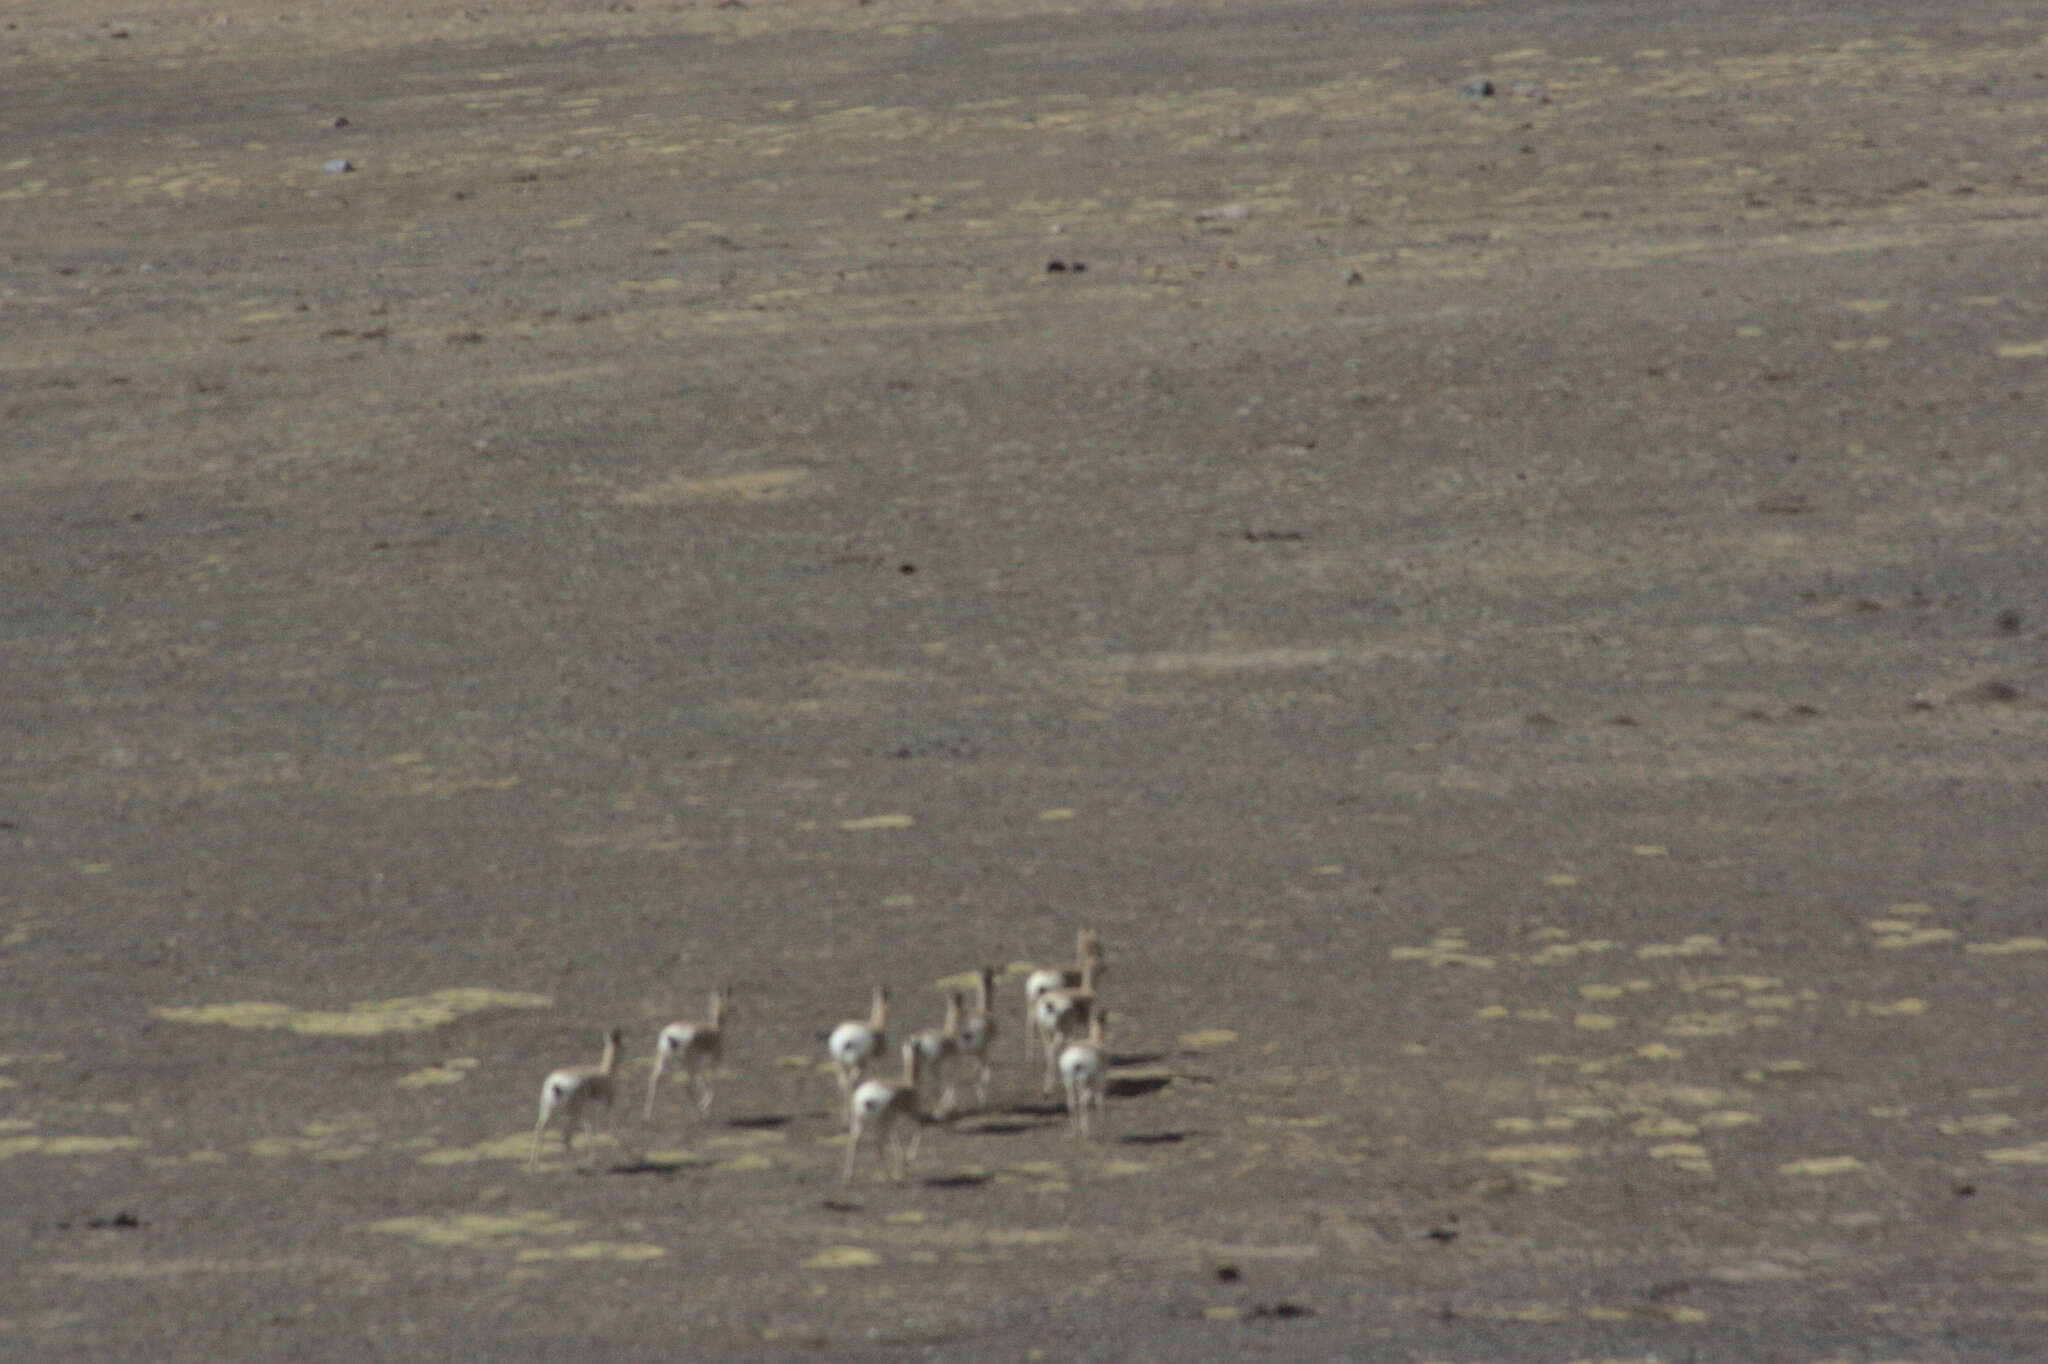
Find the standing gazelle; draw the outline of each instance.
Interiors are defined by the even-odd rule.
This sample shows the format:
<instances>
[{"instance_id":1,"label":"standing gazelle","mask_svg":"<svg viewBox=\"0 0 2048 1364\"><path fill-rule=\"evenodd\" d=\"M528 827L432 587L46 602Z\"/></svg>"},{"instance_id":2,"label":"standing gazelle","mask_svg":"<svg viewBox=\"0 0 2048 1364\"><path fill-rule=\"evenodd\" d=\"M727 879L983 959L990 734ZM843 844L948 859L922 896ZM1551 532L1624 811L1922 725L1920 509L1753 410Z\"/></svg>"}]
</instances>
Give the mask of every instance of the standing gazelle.
<instances>
[{"instance_id":1,"label":"standing gazelle","mask_svg":"<svg viewBox=\"0 0 2048 1364\"><path fill-rule=\"evenodd\" d=\"M559 1113L563 1116L563 1139L565 1152L571 1152L576 1131L590 1108L601 1108L606 1116L605 1127L609 1130L609 1117L615 1091L616 1068L623 1037L621 1029L613 1028L607 1033L601 1058L598 1064L566 1067L551 1072L544 1082L539 1113L529 1160L529 1172L536 1168L542 1137L550 1121Z\"/></svg>"},{"instance_id":2,"label":"standing gazelle","mask_svg":"<svg viewBox=\"0 0 2048 1364\"><path fill-rule=\"evenodd\" d=\"M872 1131L879 1160L886 1145L890 1177L900 1179L916 1153L922 1134L918 1098L921 1079L922 1053L914 1044L903 1047L904 1069L901 1081L870 1079L859 1084L849 1100L849 1131L842 1180L851 1180L863 1137Z\"/></svg>"},{"instance_id":3,"label":"standing gazelle","mask_svg":"<svg viewBox=\"0 0 2048 1364\"><path fill-rule=\"evenodd\" d=\"M1060 1050L1064 1045L1085 1035L1098 1005L1096 986L1098 960L1091 958L1084 961L1078 987L1047 990L1037 997L1033 1022L1044 1045L1045 1072L1042 1092L1051 1093L1058 1079L1057 1066Z\"/></svg>"},{"instance_id":4,"label":"standing gazelle","mask_svg":"<svg viewBox=\"0 0 2048 1364\"><path fill-rule=\"evenodd\" d=\"M1097 1009L1091 1018L1086 1039L1067 1043L1059 1052L1058 1065L1065 1093L1066 1104L1077 1135L1085 1139L1090 1135L1090 1111L1102 1112L1108 1059L1106 1049L1107 1010Z\"/></svg>"},{"instance_id":5,"label":"standing gazelle","mask_svg":"<svg viewBox=\"0 0 2048 1364\"><path fill-rule=\"evenodd\" d=\"M672 1022L659 1032L646 1100L645 1119L652 1120L658 1083L666 1066L672 1061L683 1069L687 1086L695 1098L700 1111L708 1111L712 1100L712 1089L706 1073L721 1061L723 1049L723 1027L730 1003L730 986L720 986L710 996L708 1016L706 1022Z\"/></svg>"},{"instance_id":6,"label":"standing gazelle","mask_svg":"<svg viewBox=\"0 0 2048 1364\"><path fill-rule=\"evenodd\" d=\"M941 1028L920 1030L909 1037L904 1044L906 1049L916 1048L924 1078L941 1090L932 1112L934 1117L943 1118L952 1112L958 1103L955 1069L961 1054L962 998L958 990L948 991L948 1001Z\"/></svg>"},{"instance_id":7,"label":"standing gazelle","mask_svg":"<svg viewBox=\"0 0 2048 1364\"><path fill-rule=\"evenodd\" d=\"M842 1101L849 1102L854 1091L867 1072L886 1052L889 997L887 986L877 984L873 991L870 1016L865 1022L854 1020L840 1023L828 1037L828 1051L835 1065Z\"/></svg>"},{"instance_id":8,"label":"standing gazelle","mask_svg":"<svg viewBox=\"0 0 2048 1364\"><path fill-rule=\"evenodd\" d=\"M1042 1033L1037 1025L1037 1007L1041 997L1051 991L1084 988L1092 991L1094 978L1099 977L1103 963L1099 934L1093 928L1081 928L1076 934L1076 965L1070 968L1042 968L1034 970L1026 977L1024 1039L1028 1061L1037 1060L1041 1046L1049 1066L1058 1044Z\"/></svg>"},{"instance_id":9,"label":"standing gazelle","mask_svg":"<svg viewBox=\"0 0 2048 1364\"><path fill-rule=\"evenodd\" d=\"M959 1056L972 1058L977 1068L975 1081L978 1105L986 1108L992 1070L990 1054L997 1030L992 1011L992 1000L994 985L994 967L984 965L977 974L973 1008L961 1018L958 1048Z\"/></svg>"}]
</instances>

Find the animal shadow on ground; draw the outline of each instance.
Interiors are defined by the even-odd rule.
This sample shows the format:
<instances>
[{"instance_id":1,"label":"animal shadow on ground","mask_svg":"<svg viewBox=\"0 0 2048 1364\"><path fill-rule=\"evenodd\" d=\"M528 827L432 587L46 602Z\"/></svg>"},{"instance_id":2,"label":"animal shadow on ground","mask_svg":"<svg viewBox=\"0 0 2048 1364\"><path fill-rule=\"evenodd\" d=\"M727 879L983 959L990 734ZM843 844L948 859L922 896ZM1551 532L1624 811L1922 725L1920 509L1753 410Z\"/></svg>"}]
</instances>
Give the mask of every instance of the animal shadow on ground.
<instances>
[{"instance_id":1,"label":"animal shadow on ground","mask_svg":"<svg viewBox=\"0 0 2048 1364\"><path fill-rule=\"evenodd\" d=\"M990 1173L975 1171L954 1171L949 1173L927 1176L918 1181L923 1187L940 1189L981 1187L991 1182L994 1176Z\"/></svg>"},{"instance_id":2,"label":"animal shadow on ground","mask_svg":"<svg viewBox=\"0 0 2048 1364\"><path fill-rule=\"evenodd\" d=\"M1165 1075L1147 1075L1119 1077L1112 1074L1105 1083L1105 1091L1110 1097L1127 1098L1138 1097L1157 1092L1173 1082L1173 1077Z\"/></svg>"},{"instance_id":3,"label":"animal shadow on ground","mask_svg":"<svg viewBox=\"0 0 2048 1364\"><path fill-rule=\"evenodd\" d=\"M710 1168L715 1162L708 1158L670 1159L652 1159L643 1155L631 1160L613 1165L602 1172L610 1175L623 1176L652 1176L662 1178L674 1178L686 1170Z\"/></svg>"}]
</instances>

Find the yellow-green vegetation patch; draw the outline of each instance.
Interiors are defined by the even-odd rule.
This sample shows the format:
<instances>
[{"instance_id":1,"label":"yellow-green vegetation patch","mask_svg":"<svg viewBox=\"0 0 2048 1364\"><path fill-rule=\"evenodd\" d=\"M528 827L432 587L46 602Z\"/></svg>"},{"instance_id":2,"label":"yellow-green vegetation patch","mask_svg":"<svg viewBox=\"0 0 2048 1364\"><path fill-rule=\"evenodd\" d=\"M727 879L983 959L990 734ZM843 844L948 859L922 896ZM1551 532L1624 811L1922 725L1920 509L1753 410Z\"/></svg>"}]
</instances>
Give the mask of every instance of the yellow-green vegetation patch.
<instances>
[{"instance_id":1,"label":"yellow-green vegetation patch","mask_svg":"<svg viewBox=\"0 0 2048 1364\"><path fill-rule=\"evenodd\" d=\"M451 988L425 995L359 1003L344 1011L303 1010L279 1003L248 1002L188 1007L153 1006L151 1015L171 1021L199 1024L215 1024L248 1029L287 1029L301 1034L363 1037L399 1032L422 1031L449 1023L466 1014L504 1008L543 1008L553 1005L551 996L477 988Z\"/></svg>"},{"instance_id":2,"label":"yellow-green vegetation patch","mask_svg":"<svg viewBox=\"0 0 2048 1364\"><path fill-rule=\"evenodd\" d=\"M1689 993L1702 993L1721 998L1737 998L1747 994L1778 989L1783 985L1781 978L1757 975L1734 974L1702 978L1683 982L1680 988Z\"/></svg>"},{"instance_id":3,"label":"yellow-green vegetation patch","mask_svg":"<svg viewBox=\"0 0 2048 1364\"><path fill-rule=\"evenodd\" d=\"M131 1137L70 1136L66 1137L26 1137L0 1139L0 1159L31 1153L57 1157L98 1155L142 1149L144 1144L140 1139Z\"/></svg>"},{"instance_id":4,"label":"yellow-green vegetation patch","mask_svg":"<svg viewBox=\"0 0 2048 1364\"><path fill-rule=\"evenodd\" d=\"M1999 942L1970 943L1964 949L1968 954L1987 956L2048 952L2048 938L2033 936L2012 937Z\"/></svg>"},{"instance_id":5,"label":"yellow-green vegetation patch","mask_svg":"<svg viewBox=\"0 0 2048 1364\"><path fill-rule=\"evenodd\" d=\"M1235 1045L1239 1040L1239 1034L1229 1029L1214 1028L1191 1031L1181 1034L1178 1039L1179 1047L1189 1050L1208 1050Z\"/></svg>"},{"instance_id":6,"label":"yellow-green vegetation patch","mask_svg":"<svg viewBox=\"0 0 2048 1364\"><path fill-rule=\"evenodd\" d=\"M609 1242L597 1241L562 1247L530 1247L521 1249L516 1257L519 1262L550 1260L629 1262L646 1261L665 1257L668 1252L663 1246L647 1243Z\"/></svg>"},{"instance_id":7,"label":"yellow-green vegetation patch","mask_svg":"<svg viewBox=\"0 0 2048 1364\"><path fill-rule=\"evenodd\" d=\"M1956 930L1947 928L1917 928L1907 927L1897 931L1878 930L1879 934L1874 940L1874 946L1881 949L1906 949L1957 942L1961 936Z\"/></svg>"},{"instance_id":8,"label":"yellow-green vegetation patch","mask_svg":"<svg viewBox=\"0 0 2048 1364\"><path fill-rule=\"evenodd\" d=\"M566 1236L581 1230L583 1224L541 1210L513 1214L461 1214L444 1217L419 1216L389 1219L369 1224L364 1230L375 1234L401 1236L429 1246L485 1245L501 1244L511 1239L530 1236Z\"/></svg>"},{"instance_id":9,"label":"yellow-green vegetation patch","mask_svg":"<svg viewBox=\"0 0 2048 1364\"><path fill-rule=\"evenodd\" d=\"M464 1079L468 1071L480 1064L475 1058L458 1058L403 1075L397 1082L400 1086L408 1088L421 1088L458 1083Z\"/></svg>"},{"instance_id":10,"label":"yellow-green vegetation patch","mask_svg":"<svg viewBox=\"0 0 2048 1364\"><path fill-rule=\"evenodd\" d=\"M1471 953L1469 944L1462 934L1449 933L1440 936L1428 944L1417 946L1397 946L1389 949L1390 960L1399 961L1420 961L1435 967L1460 966L1484 970L1491 969L1496 965L1492 958Z\"/></svg>"},{"instance_id":11,"label":"yellow-green vegetation patch","mask_svg":"<svg viewBox=\"0 0 2048 1364\"><path fill-rule=\"evenodd\" d=\"M1694 1136L1698 1130L1698 1124L1667 1115L1654 1115L1640 1119L1631 1126L1631 1134L1642 1137L1667 1138Z\"/></svg>"},{"instance_id":12,"label":"yellow-green vegetation patch","mask_svg":"<svg viewBox=\"0 0 2048 1364\"><path fill-rule=\"evenodd\" d=\"M215 1164L227 1163L228 1157L224 1152L207 1149L198 1149L182 1155L174 1156L154 1156L146 1158L146 1164L158 1167L168 1167L182 1165Z\"/></svg>"},{"instance_id":13,"label":"yellow-green vegetation patch","mask_svg":"<svg viewBox=\"0 0 2048 1364\"><path fill-rule=\"evenodd\" d=\"M1857 1172L1866 1168L1862 1160L1850 1155L1837 1155L1824 1157L1811 1157L1786 1162L1780 1166L1780 1172L1789 1175L1825 1177Z\"/></svg>"},{"instance_id":14,"label":"yellow-green vegetation patch","mask_svg":"<svg viewBox=\"0 0 2048 1364\"><path fill-rule=\"evenodd\" d=\"M1710 1174L1714 1172L1710 1156L1704 1147L1691 1143L1664 1143L1649 1149L1651 1158L1669 1161L1677 1168L1693 1173Z\"/></svg>"},{"instance_id":15,"label":"yellow-green vegetation patch","mask_svg":"<svg viewBox=\"0 0 2048 1364\"><path fill-rule=\"evenodd\" d=\"M839 825L842 830L855 831L888 830L907 828L916 824L913 815L899 812L842 820Z\"/></svg>"},{"instance_id":16,"label":"yellow-green vegetation patch","mask_svg":"<svg viewBox=\"0 0 2048 1364\"><path fill-rule=\"evenodd\" d=\"M2048 1141L2040 1141L2024 1147L2003 1148L1986 1151L1983 1158L1994 1164L2048 1164Z\"/></svg>"},{"instance_id":17,"label":"yellow-green vegetation patch","mask_svg":"<svg viewBox=\"0 0 2048 1364\"><path fill-rule=\"evenodd\" d=\"M1716 937L1708 934L1693 934L1674 944L1649 944L1638 948L1636 954L1639 958L1648 959L1679 958L1719 955L1723 950Z\"/></svg>"},{"instance_id":18,"label":"yellow-green vegetation patch","mask_svg":"<svg viewBox=\"0 0 2048 1364\"><path fill-rule=\"evenodd\" d=\"M419 1158L421 1164L448 1165L474 1163L486 1160L526 1161L531 1149L531 1134L519 1134L485 1141L469 1147L436 1149L428 1151Z\"/></svg>"},{"instance_id":19,"label":"yellow-green vegetation patch","mask_svg":"<svg viewBox=\"0 0 2048 1364\"><path fill-rule=\"evenodd\" d=\"M1903 998L1894 1001L1863 1003L1852 1002L1849 1006L1849 1012L1852 1016L1861 1015L1876 1017L1916 1017L1927 1012L1929 1005L1923 998Z\"/></svg>"},{"instance_id":20,"label":"yellow-green vegetation patch","mask_svg":"<svg viewBox=\"0 0 2048 1364\"><path fill-rule=\"evenodd\" d=\"M882 1257L873 1250L858 1246L831 1246L823 1249L802 1263L803 1268L836 1270L875 1267L882 1263Z\"/></svg>"},{"instance_id":21,"label":"yellow-green vegetation patch","mask_svg":"<svg viewBox=\"0 0 2048 1364\"><path fill-rule=\"evenodd\" d=\"M805 477L804 471L796 469L773 469L706 477L673 477L637 490L618 494L614 501L625 506L657 506L696 501L761 501L779 498ZM658 287L668 287L669 281L657 281Z\"/></svg>"},{"instance_id":22,"label":"yellow-green vegetation patch","mask_svg":"<svg viewBox=\"0 0 2048 1364\"><path fill-rule=\"evenodd\" d=\"M775 1168L775 1162L767 1155L757 1152L745 1152L739 1155L719 1161L712 1166L713 1170L719 1172L743 1172L760 1171Z\"/></svg>"},{"instance_id":23,"label":"yellow-green vegetation patch","mask_svg":"<svg viewBox=\"0 0 2048 1364\"><path fill-rule=\"evenodd\" d=\"M369 1154L373 1148L367 1140L341 1141L330 1140L337 1134L317 1124L308 1127L303 1135L259 1138L247 1144L247 1150L253 1155L264 1158L280 1158L302 1154L323 1161L338 1162L357 1159Z\"/></svg>"}]
</instances>

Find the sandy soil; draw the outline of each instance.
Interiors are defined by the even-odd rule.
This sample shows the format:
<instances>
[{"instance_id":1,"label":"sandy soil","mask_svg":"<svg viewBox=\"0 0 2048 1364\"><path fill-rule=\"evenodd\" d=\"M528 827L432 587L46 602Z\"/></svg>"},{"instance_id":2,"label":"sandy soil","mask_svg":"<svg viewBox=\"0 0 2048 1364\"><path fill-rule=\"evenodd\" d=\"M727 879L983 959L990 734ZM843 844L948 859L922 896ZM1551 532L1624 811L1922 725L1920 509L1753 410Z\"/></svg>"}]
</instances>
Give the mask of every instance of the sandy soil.
<instances>
[{"instance_id":1,"label":"sandy soil","mask_svg":"<svg viewBox=\"0 0 2048 1364\"><path fill-rule=\"evenodd\" d=\"M2038 1060L2048 1009L2048 464L2041 455L2048 368L2048 18L2026 4L1045 4L344 4L12 5L0 11L0 762L0 1353L15 1358L2014 1359L2038 1353L2048 1279L2048 1111ZM888 982L902 1027L935 1024L946 985L985 960L1003 969L1001 1066L990 1106L929 1126L910 1178L846 1183L819 1036ZM1104 1136L1076 1142L1022 1060L1017 968L1064 955L1080 923L1104 932L1116 1063ZM628 1032L615 1135L524 1168L541 1077ZM738 1008L712 1111L640 1107L655 1031L727 981Z\"/></svg>"}]
</instances>

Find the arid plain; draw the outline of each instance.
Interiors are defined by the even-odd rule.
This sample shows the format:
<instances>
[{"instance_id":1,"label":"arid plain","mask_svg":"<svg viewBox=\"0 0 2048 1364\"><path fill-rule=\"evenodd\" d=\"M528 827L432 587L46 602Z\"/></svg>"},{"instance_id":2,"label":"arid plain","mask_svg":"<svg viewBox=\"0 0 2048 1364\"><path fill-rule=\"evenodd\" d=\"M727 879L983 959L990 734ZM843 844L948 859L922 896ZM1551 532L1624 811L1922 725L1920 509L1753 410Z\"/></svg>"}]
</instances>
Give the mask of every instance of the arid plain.
<instances>
[{"instance_id":1,"label":"arid plain","mask_svg":"<svg viewBox=\"0 0 2048 1364\"><path fill-rule=\"evenodd\" d=\"M170 6L89 2L0 8L0 1355L24 1359L826 1359L1951 1360L2038 1357L2048 1325L2048 458L2048 15L2028 4L1325 3ZM909 1180L844 1183L820 1035L889 983L900 1027L936 1024L944 985L986 961L1001 971L998 1083L989 1108L930 1127ZM1063 957L1086 923L1103 931L1116 1060L1106 1134L1078 1143L1022 1063L1016 967ZM541 1076L627 1031L616 1140L524 1169ZM729 982L736 1010L713 1110L639 1109L656 1030Z\"/></svg>"}]
</instances>

